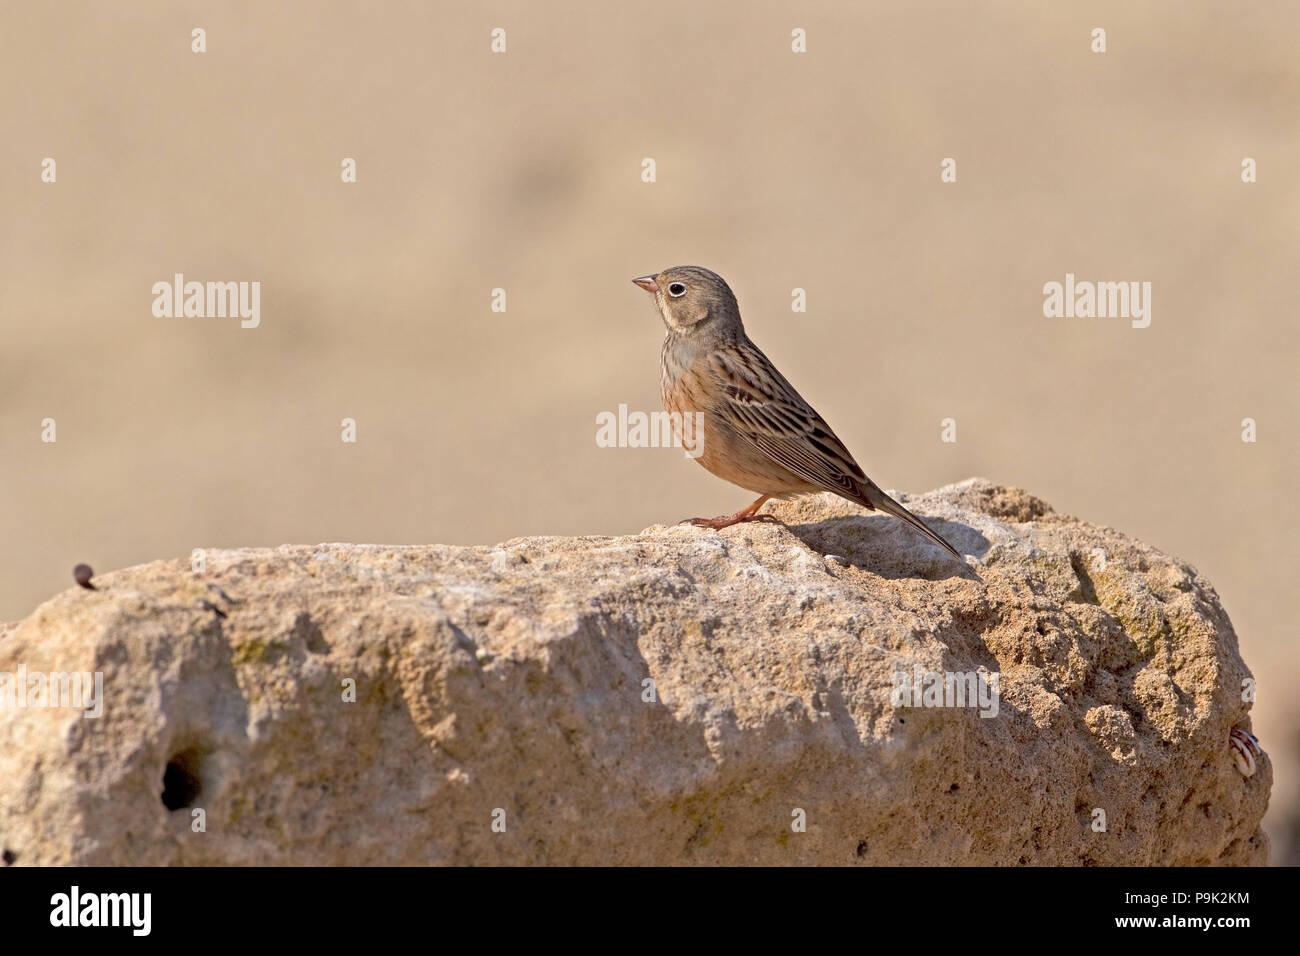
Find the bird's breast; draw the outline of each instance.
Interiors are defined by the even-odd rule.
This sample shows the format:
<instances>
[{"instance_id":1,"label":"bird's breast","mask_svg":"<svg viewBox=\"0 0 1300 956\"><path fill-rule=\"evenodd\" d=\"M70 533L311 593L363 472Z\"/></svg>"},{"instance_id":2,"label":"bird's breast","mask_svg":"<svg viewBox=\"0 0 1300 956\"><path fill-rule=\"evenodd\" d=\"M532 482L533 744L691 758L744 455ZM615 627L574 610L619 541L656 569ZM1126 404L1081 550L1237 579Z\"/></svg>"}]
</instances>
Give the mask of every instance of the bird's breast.
<instances>
[{"instance_id":1,"label":"bird's breast","mask_svg":"<svg viewBox=\"0 0 1300 956\"><path fill-rule=\"evenodd\" d=\"M703 351L692 343L671 335L665 338L661 352L661 373L664 386L675 385L699 362Z\"/></svg>"},{"instance_id":2,"label":"bird's breast","mask_svg":"<svg viewBox=\"0 0 1300 956\"><path fill-rule=\"evenodd\" d=\"M666 338L661 353L661 394L664 407L667 411L682 413L702 411L704 397L699 372L700 349L688 343L670 337Z\"/></svg>"}]
</instances>

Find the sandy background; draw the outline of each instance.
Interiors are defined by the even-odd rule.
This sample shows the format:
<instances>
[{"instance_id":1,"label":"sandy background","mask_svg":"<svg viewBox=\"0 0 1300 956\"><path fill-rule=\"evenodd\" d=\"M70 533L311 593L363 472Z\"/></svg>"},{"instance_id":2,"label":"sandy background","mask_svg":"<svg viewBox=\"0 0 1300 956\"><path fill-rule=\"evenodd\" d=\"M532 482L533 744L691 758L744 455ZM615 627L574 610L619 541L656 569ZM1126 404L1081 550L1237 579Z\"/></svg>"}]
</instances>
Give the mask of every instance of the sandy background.
<instances>
[{"instance_id":1,"label":"sandy background","mask_svg":"<svg viewBox=\"0 0 1300 956\"><path fill-rule=\"evenodd\" d=\"M1269 823L1276 863L1300 860L1300 702L1294 616L1300 528L1296 505L1300 122L1300 7L1293 3L956 3L832 4L663 2L621 8L533 0L487 4L238 3L6 4L0 10L0 541L0 619L17 619L69 582L73 563L110 569L209 547L333 541L486 543L524 534L631 533L653 523L732 511L751 500L670 450L597 448L594 417L602 410L658 408L660 322L628 278L682 262L716 268L737 290L749 330L885 487L921 491L977 474L1026 488L1064 511L1119 528L1197 565L1217 585L1260 686L1254 726L1278 770ZM192 279L262 282L262 327L243 331L236 320L153 318L151 285L178 272ZM1070 271L1086 279L1151 281L1153 323L1042 317L1042 285ZM507 28L508 54L489 53L489 30ZM939 183L939 161L957 158L958 183ZM1259 183L1240 183L1242 157L1257 158ZM1090 52L1092 27L1107 28L1109 53ZM808 30L808 54L790 52L791 28ZM358 420L358 444L340 442L341 418ZM358 160L358 183L340 183L342 157ZM208 53L190 53L192 27L207 29ZM958 443L941 443L939 421L957 419ZM58 183L39 181L44 156L57 159ZM791 288L807 289L808 312L791 313ZM44 417L57 419L57 444L39 441ZM1240 421L1257 419L1258 443L1241 442ZM506 313L489 311L492 288L507 289ZM657 160L657 183L639 180L645 156Z\"/></svg>"}]
</instances>

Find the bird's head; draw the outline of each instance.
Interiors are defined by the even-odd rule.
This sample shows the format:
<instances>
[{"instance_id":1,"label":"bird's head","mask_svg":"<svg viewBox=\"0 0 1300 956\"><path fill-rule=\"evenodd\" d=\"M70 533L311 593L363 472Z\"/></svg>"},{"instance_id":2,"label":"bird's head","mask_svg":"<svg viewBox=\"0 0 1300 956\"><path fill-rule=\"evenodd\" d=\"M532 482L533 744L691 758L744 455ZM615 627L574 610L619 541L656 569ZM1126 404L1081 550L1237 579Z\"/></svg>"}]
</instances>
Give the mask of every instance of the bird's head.
<instances>
[{"instance_id":1,"label":"bird's head","mask_svg":"<svg viewBox=\"0 0 1300 956\"><path fill-rule=\"evenodd\" d=\"M705 268L694 266L679 266L666 269L657 274L644 276L631 280L637 285L654 295L660 314L669 330L680 334L693 335L708 329L729 330L733 326L740 328L740 318L736 298L727 284L719 275Z\"/></svg>"}]
</instances>

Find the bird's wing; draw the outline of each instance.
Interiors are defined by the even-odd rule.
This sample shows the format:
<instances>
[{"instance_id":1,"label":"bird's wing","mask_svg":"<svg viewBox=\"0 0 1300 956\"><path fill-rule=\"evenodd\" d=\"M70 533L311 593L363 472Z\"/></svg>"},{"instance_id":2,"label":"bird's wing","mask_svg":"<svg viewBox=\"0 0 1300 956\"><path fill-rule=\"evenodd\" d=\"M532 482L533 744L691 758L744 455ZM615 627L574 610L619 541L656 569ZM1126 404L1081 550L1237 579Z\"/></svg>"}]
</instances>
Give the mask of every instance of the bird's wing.
<instances>
[{"instance_id":1,"label":"bird's wing","mask_svg":"<svg viewBox=\"0 0 1300 956\"><path fill-rule=\"evenodd\" d=\"M871 510L881 510L899 518L960 561L962 556L950 543L871 482L827 424L776 369L758 347L747 341L715 350L707 357L715 379L717 400L714 410L737 432L773 460L809 483L840 495Z\"/></svg>"},{"instance_id":2,"label":"bird's wing","mask_svg":"<svg viewBox=\"0 0 1300 956\"><path fill-rule=\"evenodd\" d=\"M741 435L771 459L808 482L873 508L865 489L872 484L846 448L819 414L808 404L756 346L746 341L714 350L708 356L709 367L717 382L715 411Z\"/></svg>"}]
</instances>

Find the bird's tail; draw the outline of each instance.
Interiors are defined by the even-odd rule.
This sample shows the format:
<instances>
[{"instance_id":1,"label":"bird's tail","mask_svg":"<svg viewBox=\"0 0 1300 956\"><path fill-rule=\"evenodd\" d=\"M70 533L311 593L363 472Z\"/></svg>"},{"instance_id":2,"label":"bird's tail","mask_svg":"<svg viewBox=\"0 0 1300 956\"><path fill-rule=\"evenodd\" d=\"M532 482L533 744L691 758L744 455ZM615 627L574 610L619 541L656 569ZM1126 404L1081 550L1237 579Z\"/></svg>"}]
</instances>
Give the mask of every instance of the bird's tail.
<instances>
[{"instance_id":1,"label":"bird's tail","mask_svg":"<svg viewBox=\"0 0 1300 956\"><path fill-rule=\"evenodd\" d=\"M942 537L927 526L903 506L891 498L873 483L868 482L863 491L864 496L872 508L880 510L900 519L910 526L916 531L944 549L959 561L964 561L960 553Z\"/></svg>"}]
</instances>

